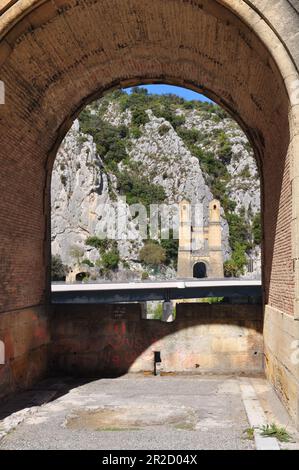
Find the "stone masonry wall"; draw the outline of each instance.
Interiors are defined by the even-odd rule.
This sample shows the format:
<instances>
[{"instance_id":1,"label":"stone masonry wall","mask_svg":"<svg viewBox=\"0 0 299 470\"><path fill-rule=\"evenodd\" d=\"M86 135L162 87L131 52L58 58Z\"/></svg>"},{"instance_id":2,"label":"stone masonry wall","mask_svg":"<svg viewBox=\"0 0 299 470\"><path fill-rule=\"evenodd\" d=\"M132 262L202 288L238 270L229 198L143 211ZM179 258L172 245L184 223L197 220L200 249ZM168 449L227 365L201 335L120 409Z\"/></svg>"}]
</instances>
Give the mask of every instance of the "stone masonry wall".
<instances>
[{"instance_id":1,"label":"stone masonry wall","mask_svg":"<svg viewBox=\"0 0 299 470\"><path fill-rule=\"evenodd\" d=\"M50 340L48 318L43 309L44 308L36 307L19 311L15 311L0 315L0 339L4 344L4 353L5 364L0 364L0 399L5 396L18 390L30 387L32 384L46 375L48 367L48 353Z\"/></svg>"},{"instance_id":2,"label":"stone masonry wall","mask_svg":"<svg viewBox=\"0 0 299 470\"><path fill-rule=\"evenodd\" d=\"M212 373L216 374L227 373L255 374L263 372L262 306L258 305L225 305L193 304L177 304L177 313L175 322L166 323L156 320L145 320L141 318L141 304L101 305L58 305L54 307L52 327L52 348L51 361L52 373L56 373L84 376L116 376L131 372L153 373L154 351L161 351L163 373Z\"/></svg>"}]
</instances>

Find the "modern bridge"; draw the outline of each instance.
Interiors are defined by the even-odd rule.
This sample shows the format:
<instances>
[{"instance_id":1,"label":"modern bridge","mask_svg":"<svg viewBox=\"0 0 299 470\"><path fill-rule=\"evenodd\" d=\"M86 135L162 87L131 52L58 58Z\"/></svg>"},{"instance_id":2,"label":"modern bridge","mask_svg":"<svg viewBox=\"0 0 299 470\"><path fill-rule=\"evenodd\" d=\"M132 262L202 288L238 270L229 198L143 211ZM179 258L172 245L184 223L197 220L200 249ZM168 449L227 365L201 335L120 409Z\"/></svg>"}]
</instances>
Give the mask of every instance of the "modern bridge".
<instances>
[{"instance_id":1,"label":"modern bridge","mask_svg":"<svg viewBox=\"0 0 299 470\"><path fill-rule=\"evenodd\" d=\"M162 301L216 297L223 297L235 300L246 299L255 303L260 303L262 298L262 284L260 280L235 279L176 279L178 280L135 282L118 282L59 284L60 283L52 283L52 303L59 304L88 304L111 303L158 301Z\"/></svg>"}]
</instances>

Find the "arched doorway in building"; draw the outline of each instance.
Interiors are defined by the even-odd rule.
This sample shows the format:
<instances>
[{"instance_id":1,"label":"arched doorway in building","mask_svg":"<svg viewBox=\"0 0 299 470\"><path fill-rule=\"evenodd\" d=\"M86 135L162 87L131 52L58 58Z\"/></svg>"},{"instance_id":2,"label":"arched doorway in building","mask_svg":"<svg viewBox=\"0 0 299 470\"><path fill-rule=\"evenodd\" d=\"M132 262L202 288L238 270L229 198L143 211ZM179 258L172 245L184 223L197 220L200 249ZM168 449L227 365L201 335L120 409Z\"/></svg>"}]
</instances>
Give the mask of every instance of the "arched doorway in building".
<instances>
[{"instance_id":1,"label":"arched doorway in building","mask_svg":"<svg viewBox=\"0 0 299 470\"><path fill-rule=\"evenodd\" d=\"M76 275L76 280L77 282L81 282L85 280L88 276L88 273L84 272L81 272Z\"/></svg>"},{"instance_id":2,"label":"arched doorway in building","mask_svg":"<svg viewBox=\"0 0 299 470\"><path fill-rule=\"evenodd\" d=\"M201 279L202 278L206 278L207 276L207 268L205 263L203 262L197 262L193 267L193 277Z\"/></svg>"}]
</instances>

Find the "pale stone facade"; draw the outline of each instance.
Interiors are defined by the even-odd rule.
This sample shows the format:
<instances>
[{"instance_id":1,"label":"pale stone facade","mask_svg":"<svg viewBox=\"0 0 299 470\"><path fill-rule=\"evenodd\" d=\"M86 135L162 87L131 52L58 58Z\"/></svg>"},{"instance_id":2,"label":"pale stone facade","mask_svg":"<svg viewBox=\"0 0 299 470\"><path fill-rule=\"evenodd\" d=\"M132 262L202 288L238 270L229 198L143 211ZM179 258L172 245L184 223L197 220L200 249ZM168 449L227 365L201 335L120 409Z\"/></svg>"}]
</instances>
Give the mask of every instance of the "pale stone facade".
<instances>
[{"instance_id":1,"label":"pale stone facade","mask_svg":"<svg viewBox=\"0 0 299 470\"><path fill-rule=\"evenodd\" d=\"M200 220L197 221L192 215L192 205L184 199L180 204L179 249L178 256L178 267L177 274L179 278L189 278L193 277L202 278L208 277L215 278L223 278L224 274L223 269L223 259L221 233L221 219L220 204L218 200L214 199L209 203L209 222L207 227L204 227Z\"/></svg>"}]
</instances>

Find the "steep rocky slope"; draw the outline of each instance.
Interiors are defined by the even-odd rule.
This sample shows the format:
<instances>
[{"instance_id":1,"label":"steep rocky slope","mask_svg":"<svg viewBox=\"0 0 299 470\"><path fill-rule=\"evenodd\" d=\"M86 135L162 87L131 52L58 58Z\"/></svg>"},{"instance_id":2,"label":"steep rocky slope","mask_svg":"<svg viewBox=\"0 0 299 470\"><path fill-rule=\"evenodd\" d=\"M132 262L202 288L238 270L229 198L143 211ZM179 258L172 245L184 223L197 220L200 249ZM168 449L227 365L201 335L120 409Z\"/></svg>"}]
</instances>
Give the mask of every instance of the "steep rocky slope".
<instances>
[{"instance_id":1,"label":"steep rocky slope","mask_svg":"<svg viewBox=\"0 0 299 470\"><path fill-rule=\"evenodd\" d=\"M75 272L86 272L92 278L107 277L118 279L148 277L175 277L175 269L177 242L162 243L162 256L159 263L140 262L140 251L144 245L144 237L134 214L130 215L127 205L142 202L147 208L154 203L176 204L184 198L203 205L204 219L207 223L208 204L215 197L220 198L223 210L222 217L223 250L227 273L239 274L246 273L246 264L248 257L255 257L254 270L258 271L260 245L259 210L260 199L258 173L251 149L246 137L239 127L219 107L205 103L187 101L172 95L165 96L149 95L142 89L135 89L131 95L121 92L115 92L87 107L76 121L62 143L55 162L52 179L52 254L61 256L62 263ZM117 200L120 196L125 197L128 219L127 238L118 235L116 241L104 242L100 240L110 226L110 231Z\"/></svg>"}]
</instances>

